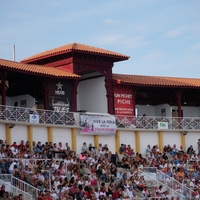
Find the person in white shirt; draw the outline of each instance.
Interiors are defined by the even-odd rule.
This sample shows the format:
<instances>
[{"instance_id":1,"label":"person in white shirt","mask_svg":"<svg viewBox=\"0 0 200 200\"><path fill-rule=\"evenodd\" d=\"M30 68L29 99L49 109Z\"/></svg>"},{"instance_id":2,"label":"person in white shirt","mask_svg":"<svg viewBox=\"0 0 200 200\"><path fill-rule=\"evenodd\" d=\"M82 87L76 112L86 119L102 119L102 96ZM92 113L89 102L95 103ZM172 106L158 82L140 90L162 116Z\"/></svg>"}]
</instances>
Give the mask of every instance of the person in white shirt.
<instances>
[{"instance_id":1,"label":"person in white shirt","mask_svg":"<svg viewBox=\"0 0 200 200\"><path fill-rule=\"evenodd\" d=\"M105 193L103 186L100 190L99 197L104 198L106 198L106 191Z\"/></svg>"},{"instance_id":2,"label":"person in white shirt","mask_svg":"<svg viewBox=\"0 0 200 200\"><path fill-rule=\"evenodd\" d=\"M84 142L82 147L81 150L83 152L88 152L88 148L86 142Z\"/></svg>"},{"instance_id":3,"label":"person in white shirt","mask_svg":"<svg viewBox=\"0 0 200 200\"><path fill-rule=\"evenodd\" d=\"M96 199L99 199L100 193L97 187L96 186L94 192Z\"/></svg>"},{"instance_id":4,"label":"person in white shirt","mask_svg":"<svg viewBox=\"0 0 200 200\"><path fill-rule=\"evenodd\" d=\"M105 155L105 151L104 146L100 151L99 153L100 157L104 157Z\"/></svg>"},{"instance_id":5,"label":"person in white shirt","mask_svg":"<svg viewBox=\"0 0 200 200\"><path fill-rule=\"evenodd\" d=\"M59 177L57 176L56 175L54 182L54 186L56 190L57 188L57 186L60 185Z\"/></svg>"},{"instance_id":6,"label":"person in white shirt","mask_svg":"<svg viewBox=\"0 0 200 200\"><path fill-rule=\"evenodd\" d=\"M0 151L0 158L5 158L6 156L2 148Z\"/></svg>"},{"instance_id":7,"label":"person in white shirt","mask_svg":"<svg viewBox=\"0 0 200 200\"><path fill-rule=\"evenodd\" d=\"M17 145L13 145L10 149L11 150L13 155L16 156L17 155L19 151L18 150L18 146Z\"/></svg>"},{"instance_id":8,"label":"person in white shirt","mask_svg":"<svg viewBox=\"0 0 200 200\"><path fill-rule=\"evenodd\" d=\"M121 179L123 178L123 174L121 170L117 172L117 177L116 175L117 182Z\"/></svg>"},{"instance_id":9,"label":"person in white shirt","mask_svg":"<svg viewBox=\"0 0 200 200\"><path fill-rule=\"evenodd\" d=\"M59 142L58 147L57 146L58 151L63 151L64 149L61 142Z\"/></svg>"},{"instance_id":10,"label":"person in white shirt","mask_svg":"<svg viewBox=\"0 0 200 200\"><path fill-rule=\"evenodd\" d=\"M14 169L14 166L18 164L16 163L19 161L15 160L11 163L11 164L9 168L9 173L12 174Z\"/></svg>"},{"instance_id":11,"label":"person in white shirt","mask_svg":"<svg viewBox=\"0 0 200 200\"><path fill-rule=\"evenodd\" d=\"M58 159L57 161L52 163L51 167L56 170L58 169L60 165Z\"/></svg>"},{"instance_id":12,"label":"person in white shirt","mask_svg":"<svg viewBox=\"0 0 200 200\"><path fill-rule=\"evenodd\" d=\"M69 151L71 150L67 142L65 144L64 150Z\"/></svg>"}]
</instances>

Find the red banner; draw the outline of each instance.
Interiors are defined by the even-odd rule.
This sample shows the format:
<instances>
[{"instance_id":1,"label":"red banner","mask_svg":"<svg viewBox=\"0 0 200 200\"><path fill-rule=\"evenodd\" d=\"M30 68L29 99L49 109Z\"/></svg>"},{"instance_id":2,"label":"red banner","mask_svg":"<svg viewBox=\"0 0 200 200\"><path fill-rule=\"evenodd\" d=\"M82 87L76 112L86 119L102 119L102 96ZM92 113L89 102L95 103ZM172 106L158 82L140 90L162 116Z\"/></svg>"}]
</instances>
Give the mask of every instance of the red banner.
<instances>
[{"instance_id":1,"label":"red banner","mask_svg":"<svg viewBox=\"0 0 200 200\"><path fill-rule=\"evenodd\" d=\"M133 99L132 88L128 86L116 85L114 89L114 99L115 113L116 115L120 115L133 116Z\"/></svg>"}]
</instances>

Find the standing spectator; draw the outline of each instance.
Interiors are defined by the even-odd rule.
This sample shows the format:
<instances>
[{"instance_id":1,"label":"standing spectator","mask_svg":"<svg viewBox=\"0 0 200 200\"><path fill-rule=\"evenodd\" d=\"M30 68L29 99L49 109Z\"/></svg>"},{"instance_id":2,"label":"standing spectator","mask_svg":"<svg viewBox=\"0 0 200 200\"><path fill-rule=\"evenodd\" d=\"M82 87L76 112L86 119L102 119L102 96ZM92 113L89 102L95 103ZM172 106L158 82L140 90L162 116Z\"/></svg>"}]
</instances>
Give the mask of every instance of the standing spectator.
<instances>
[{"instance_id":1,"label":"standing spectator","mask_svg":"<svg viewBox=\"0 0 200 200\"><path fill-rule=\"evenodd\" d=\"M88 152L88 148L86 142L84 142L82 147L81 150L83 152Z\"/></svg>"},{"instance_id":2,"label":"standing spectator","mask_svg":"<svg viewBox=\"0 0 200 200\"><path fill-rule=\"evenodd\" d=\"M148 144L146 150L146 154L149 155L150 155L151 151L151 147L150 144Z\"/></svg>"},{"instance_id":3,"label":"standing spectator","mask_svg":"<svg viewBox=\"0 0 200 200\"><path fill-rule=\"evenodd\" d=\"M187 155L188 153L190 157L191 159L191 157L195 152L192 145L190 145L187 150Z\"/></svg>"},{"instance_id":4,"label":"standing spectator","mask_svg":"<svg viewBox=\"0 0 200 200\"><path fill-rule=\"evenodd\" d=\"M93 153L91 154L96 154L96 149L93 145L92 147L92 143L90 143L89 146L88 151L89 149L89 152Z\"/></svg>"},{"instance_id":5,"label":"standing spectator","mask_svg":"<svg viewBox=\"0 0 200 200\"><path fill-rule=\"evenodd\" d=\"M119 147L119 152L120 154L124 154L125 153L124 150L124 144L121 144L120 149Z\"/></svg>"},{"instance_id":6,"label":"standing spectator","mask_svg":"<svg viewBox=\"0 0 200 200\"><path fill-rule=\"evenodd\" d=\"M3 184L0 189L0 197L4 197L3 196L6 191L5 190L5 185Z\"/></svg>"},{"instance_id":7,"label":"standing spectator","mask_svg":"<svg viewBox=\"0 0 200 200\"><path fill-rule=\"evenodd\" d=\"M198 154L200 154L200 140L199 138L197 144Z\"/></svg>"},{"instance_id":8,"label":"standing spectator","mask_svg":"<svg viewBox=\"0 0 200 200\"><path fill-rule=\"evenodd\" d=\"M42 146L40 141L39 140L34 150L34 153L41 153L42 151Z\"/></svg>"}]
</instances>

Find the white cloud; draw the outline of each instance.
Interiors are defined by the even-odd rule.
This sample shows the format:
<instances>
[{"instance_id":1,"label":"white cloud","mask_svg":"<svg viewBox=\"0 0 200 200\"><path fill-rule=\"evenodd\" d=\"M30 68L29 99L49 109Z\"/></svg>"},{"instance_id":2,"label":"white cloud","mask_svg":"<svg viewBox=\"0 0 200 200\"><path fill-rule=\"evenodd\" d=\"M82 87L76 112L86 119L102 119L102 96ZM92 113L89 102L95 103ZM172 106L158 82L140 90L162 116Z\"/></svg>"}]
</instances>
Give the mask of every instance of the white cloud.
<instances>
[{"instance_id":1,"label":"white cloud","mask_svg":"<svg viewBox=\"0 0 200 200\"><path fill-rule=\"evenodd\" d=\"M117 22L115 20L108 18L101 21L104 23L107 24L115 24Z\"/></svg>"},{"instance_id":2,"label":"white cloud","mask_svg":"<svg viewBox=\"0 0 200 200\"><path fill-rule=\"evenodd\" d=\"M190 47L190 49L195 50L200 49L200 43L198 43Z\"/></svg>"},{"instance_id":3,"label":"white cloud","mask_svg":"<svg viewBox=\"0 0 200 200\"><path fill-rule=\"evenodd\" d=\"M160 51L155 51L153 52L152 52L142 57L143 60L154 60L162 58L166 56L166 54Z\"/></svg>"},{"instance_id":4,"label":"white cloud","mask_svg":"<svg viewBox=\"0 0 200 200\"><path fill-rule=\"evenodd\" d=\"M144 36L134 36L132 37L127 35L119 34L112 34L108 35L98 36L92 39L93 42L98 45L117 45L115 44L121 45L126 48L139 48L148 45L150 42L146 40L145 40Z\"/></svg>"},{"instance_id":5,"label":"white cloud","mask_svg":"<svg viewBox=\"0 0 200 200\"><path fill-rule=\"evenodd\" d=\"M170 30L163 36L166 38L174 38L182 35L186 30L186 28L184 27L178 27L178 28Z\"/></svg>"}]
</instances>

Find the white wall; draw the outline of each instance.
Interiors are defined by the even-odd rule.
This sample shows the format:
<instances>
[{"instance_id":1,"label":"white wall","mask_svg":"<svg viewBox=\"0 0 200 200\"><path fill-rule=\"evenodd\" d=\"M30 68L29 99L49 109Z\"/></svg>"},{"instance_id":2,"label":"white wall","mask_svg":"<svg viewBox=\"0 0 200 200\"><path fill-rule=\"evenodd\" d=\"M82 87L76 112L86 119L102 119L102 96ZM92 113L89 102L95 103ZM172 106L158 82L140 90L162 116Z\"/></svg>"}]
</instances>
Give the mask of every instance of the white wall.
<instances>
[{"instance_id":1,"label":"white wall","mask_svg":"<svg viewBox=\"0 0 200 200\"><path fill-rule=\"evenodd\" d=\"M20 144L20 141L23 140L24 140L25 143L28 139L27 136L27 127L23 125L15 124L14 128L9 129L11 130L11 145L13 142L17 142L15 143Z\"/></svg>"},{"instance_id":2,"label":"white wall","mask_svg":"<svg viewBox=\"0 0 200 200\"><path fill-rule=\"evenodd\" d=\"M196 152L197 153L198 153L197 146L198 139L200 139L200 131L199 133L193 132L191 131L190 133L189 131L187 135L185 135L186 146L187 148L191 145L193 145L193 147Z\"/></svg>"},{"instance_id":3,"label":"white wall","mask_svg":"<svg viewBox=\"0 0 200 200\"><path fill-rule=\"evenodd\" d=\"M77 153L81 153L81 149L83 145L84 142L86 142L87 146L88 147L91 142L93 146L94 144L94 139L93 135L82 135L81 136L80 131L78 128L76 138L77 152Z\"/></svg>"},{"instance_id":4,"label":"white wall","mask_svg":"<svg viewBox=\"0 0 200 200\"><path fill-rule=\"evenodd\" d=\"M86 110L89 112L106 113L108 112L107 101L105 84L104 77L98 77L100 78L96 78L80 81L78 86L77 103L77 110Z\"/></svg>"},{"instance_id":5,"label":"white wall","mask_svg":"<svg viewBox=\"0 0 200 200\"><path fill-rule=\"evenodd\" d=\"M145 155L146 146L150 143L151 147L159 143L158 140L158 130L142 129L137 129L140 133L140 152ZM64 143L68 142L70 147L72 147L71 128L64 127L60 127L52 126L53 138L53 142L57 143L61 141L64 146ZM28 131L27 126L30 124L16 124L14 128L10 129L11 133L11 143L15 142L19 143L22 139L27 142L28 138ZM174 143L178 148L181 144L181 132L174 130L163 130L163 146L170 144L172 147ZM33 141L45 143L48 139L48 135L47 126L33 125L32 127L33 137ZM138 141L135 140L135 130L120 129L120 144L122 143L126 144L130 144L135 151L135 145ZM88 146L90 142L94 145L94 135L80 135L80 129L77 129L76 142L77 149L77 153L80 153L84 141ZM186 150L192 144L194 148L197 152L197 142L200 137L200 132L192 130L188 130L188 134L185 137L186 146ZM108 144L109 149L114 153L115 151L115 135L107 135L109 136L99 135L99 143L102 143L103 145ZM6 140L6 132L5 123L0 122L0 139Z\"/></svg>"},{"instance_id":6,"label":"white wall","mask_svg":"<svg viewBox=\"0 0 200 200\"><path fill-rule=\"evenodd\" d=\"M143 116L141 115L146 114L148 116L155 116L155 107L150 105L149 106L143 105L136 105L137 110L137 114L140 116Z\"/></svg>"},{"instance_id":7,"label":"white wall","mask_svg":"<svg viewBox=\"0 0 200 200\"><path fill-rule=\"evenodd\" d=\"M25 107L30 108L35 104L35 98L34 98L28 94L24 95L22 95L18 96L10 97L10 104L8 104L6 105L14 106L14 103L17 102L18 102L18 107L20 107L20 101L22 100L26 100L27 106Z\"/></svg>"},{"instance_id":8,"label":"white wall","mask_svg":"<svg viewBox=\"0 0 200 200\"><path fill-rule=\"evenodd\" d=\"M133 131L129 130L131 131L124 130L122 135L121 133L120 136L120 145L123 144L130 145L132 149L134 149L135 152L135 131L131 130Z\"/></svg>"},{"instance_id":9,"label":"white wall","mask_svg":"<svg viewBox=\"0 0 200 200\"><path fill-rule=\"evenodd\" d=\"M109 135L105 136L99 136L99 143L102 143L103 147L106 143L108 146L109 150L113 153L115 153L115 136L113 135Z\"/></svg>"},{"instance_id":10,"label":"white wall","mask_svg":"<svg viewBox=\"0 0 200 200\"><path fill-rule=\"evenodd\" d=\"M37 144L38 141L41 141L42 145L43 144L48 141L47 132L47 127L39 126L33 126L33 131L32 129L33 135L33 142L34 140ZM13 129L14 131L14 128Z\"/></svg>"},{"instance_id":11,"label":"white wall","mask_svg":"<svg viewBox=\"0 0 200 200\"><path fill-rule=\"evenodd\" d=\"M140 150L142 154L145 154L146 152L147 145L150 144L151 148L155 145L159 144L158 143L158 136L157 131L152 132L148 132L144 130L145 131L140 132ZM138 142L137 140L136 142Z\"/></svg>"},{"instance_id":12,"label":"white wall","mask_svg":"<svg viewBox=\"0 0 200 200\"><path fill-rule=\"evenodd\" d=\"M191 117L189 118L194 117L199 117L199 109L198 111L197 107L182 106L183 113L183 117Z\"/></svg>"},{"instance_id":13,"label":"white wall","mask_svg":"<svg viewBox=\"0 0 200 200\"><path fill-rule=\"evenodd\" d=\"M71 129L65 128L53 128L52 133L53 131L53 141L51 142L56 143L57 143L57 146L60 141L64 147L66 142L67 143L68 143L71 149Z\"/></svg>"},{"instance_id":14,"label":"white wall","mask_svg":"<svg viewBox=\"0 0 200 200\"><path fill-rule=\"evenodd\" d=\"M163 132L163 147L168 145L169 144L170 146L174 146L172 145L176 144L176 147L179 148L181 144L181 137L180 132L173 131L171 132Z\"/></svg>"},{"instance_id":15,"label":"white wall","mask_svg":"<svg viewBox=\"0 0 200 200\"><path fill-rule=\"evenodd\" d=\"M155 106L155 116L161 116L161 110L164 109L165 109L166 113L166 117L171 117L172 115L171 110L171 106L170 108L169 104L163 104Z\"/></svg>"},{"instance_id":16,"label":"white wall","mask_svg":"<svg viewBox=\"0 0 200 200\"><path fill-rule=\"evenodd\" d=\"M1 138L4 142L6 139L6 133L5 135L6 131L6 127L4 123L0 123L0 140Z\"/></svg>"}]
</instances>

